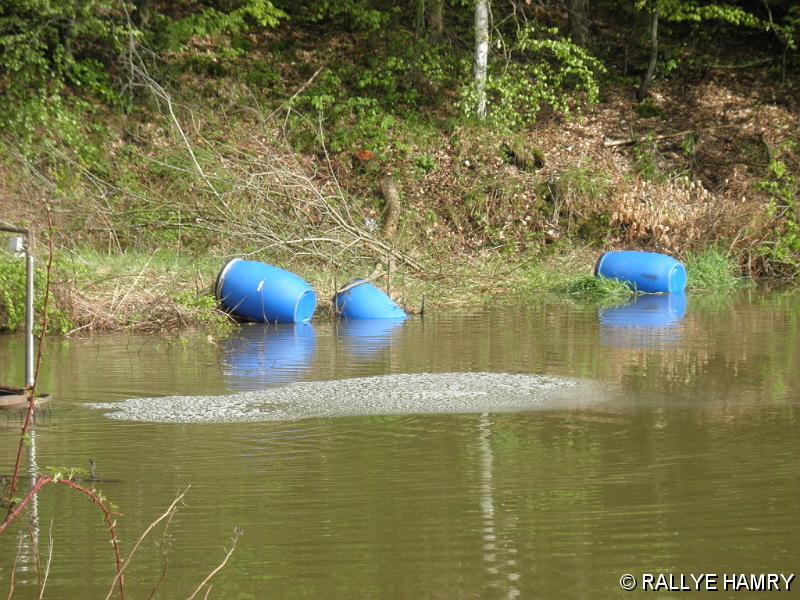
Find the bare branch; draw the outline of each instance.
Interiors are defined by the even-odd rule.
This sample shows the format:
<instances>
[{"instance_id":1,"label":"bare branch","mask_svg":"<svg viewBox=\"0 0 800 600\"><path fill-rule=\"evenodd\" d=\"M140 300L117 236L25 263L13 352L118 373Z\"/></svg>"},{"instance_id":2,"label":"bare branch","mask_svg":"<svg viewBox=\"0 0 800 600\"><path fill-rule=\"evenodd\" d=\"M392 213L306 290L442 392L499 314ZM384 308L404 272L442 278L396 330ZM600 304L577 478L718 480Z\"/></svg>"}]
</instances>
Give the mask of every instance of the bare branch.
<instances>
[{"instance_id":1,"label":"bare branch","mask_svg":"<svg viewBox=\"0 0 800 600\"><path fill-rule=\"evenodd\" d=\"M193 600L202 589L227 563L234 551L237 543L243 532L237 526L234 531L231 548L227 552L222 562L205 578L188 599L189 600Z\"/></svg>"}]
</instances>

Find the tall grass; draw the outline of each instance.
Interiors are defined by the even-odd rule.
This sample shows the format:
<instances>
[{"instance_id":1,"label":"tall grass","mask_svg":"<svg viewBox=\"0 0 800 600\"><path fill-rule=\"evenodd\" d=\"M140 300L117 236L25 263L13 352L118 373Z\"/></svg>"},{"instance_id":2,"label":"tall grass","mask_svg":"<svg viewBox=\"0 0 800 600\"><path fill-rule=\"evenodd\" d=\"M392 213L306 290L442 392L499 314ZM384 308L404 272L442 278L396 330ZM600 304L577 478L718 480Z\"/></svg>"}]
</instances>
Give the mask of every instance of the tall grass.
<instances>
[{"instance_id":1,"label":"tall grass","mask_svg":"<svg viewBox=\"0 0 800 600\"><path fill-rule=\"evenodd\" d=\"M752 285L749 280L740 276L738 266L734 258L716 248L710 248L701 252L688 254L685 262L687 270L687 287L688 291L729 290L738 289Z\"/></svg>"}]
</instances>

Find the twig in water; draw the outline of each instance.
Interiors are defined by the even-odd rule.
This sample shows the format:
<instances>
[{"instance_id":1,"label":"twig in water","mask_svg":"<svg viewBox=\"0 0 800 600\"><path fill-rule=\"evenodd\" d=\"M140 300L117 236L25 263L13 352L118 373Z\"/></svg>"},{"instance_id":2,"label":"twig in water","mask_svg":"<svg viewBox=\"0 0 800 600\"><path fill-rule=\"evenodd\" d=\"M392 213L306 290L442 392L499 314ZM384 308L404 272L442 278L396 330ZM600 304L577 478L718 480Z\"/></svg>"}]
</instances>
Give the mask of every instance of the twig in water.
<instances>
[{"instance_id":1,"label":"twig in water","mask_svg":"<svg viewBox=\"0 0 800 600\"><path fill-rule=\"evenodd\" d=\"M242 534L242 530L236 527L233 535L231 548L227 552L222 562L208 575L187 600L193 600L205 585L225 566L235 549L237 543Z\"/></svg>"},{"instance_id":2,"label":"twig in water","mask_svg":"<svg viewBox=\"0 0 800 600\"><path fill-rule=\"evenodd\" d=\"M48 530L49 543L48 546L48 558L43 577L41 582L39 595L37 600L42 600L46 586L50 570L53 553L53 549L54 543L53 539L52 532L53 521L51 520L49 529Z\"/></svg>"},{"instance_id":3,"label":"twig in water","mask_svg":"<svg viewBox=\"0 0 800 600\"><path fill-rule=\"evenodd\" d=\"M167 518L172 516L177 509L177 506L191 487L189 486L175 498L171 504L165 512L148 526L134 545L124 563L119 570L116 575L104 600L110 600L117 582L123 575L133 558L141 544L149 533L162 521Z\"/></svg>"}]
</instances>

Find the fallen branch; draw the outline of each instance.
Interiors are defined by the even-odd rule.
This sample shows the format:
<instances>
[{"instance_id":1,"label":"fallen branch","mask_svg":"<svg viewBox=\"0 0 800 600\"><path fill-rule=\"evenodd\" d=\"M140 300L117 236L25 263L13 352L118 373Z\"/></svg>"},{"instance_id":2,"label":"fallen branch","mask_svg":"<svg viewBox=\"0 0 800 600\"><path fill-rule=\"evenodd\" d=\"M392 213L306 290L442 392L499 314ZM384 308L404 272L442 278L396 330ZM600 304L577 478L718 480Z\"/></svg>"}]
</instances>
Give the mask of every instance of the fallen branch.
<instances>
[{"instance_id":1,"label":"fallen branch","mask_svg":"<svg viewBox=\"0 0 800 600\"><path fill-rule=\"evenodd\" d=\"M627 138L629 139L615 140L605 140L603 143L604 147L613 147L633 144L641 141L641 138ZM650 137L646 138L649 141L656 141L678 137L684 136L695 132L693 129L681 132Z\"/></svg>"}]
</instances>

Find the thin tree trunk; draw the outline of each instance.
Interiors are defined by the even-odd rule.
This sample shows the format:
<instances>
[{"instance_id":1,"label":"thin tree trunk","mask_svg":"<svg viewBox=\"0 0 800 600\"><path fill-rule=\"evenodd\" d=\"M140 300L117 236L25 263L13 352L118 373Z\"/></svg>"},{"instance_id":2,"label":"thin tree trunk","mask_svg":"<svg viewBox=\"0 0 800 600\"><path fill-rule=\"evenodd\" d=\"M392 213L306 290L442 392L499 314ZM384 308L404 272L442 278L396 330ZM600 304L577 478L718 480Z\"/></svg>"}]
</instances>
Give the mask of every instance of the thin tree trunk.
<instances>
[{"instance_id":1,"label":"thin tree trunk","mask_svg":"<svg viewBox=\"0 0 800 600\"><path fill-rule=\"evenodd\" d=\"M476 0L475 11L475 64L474 73L477 99L476 108L478 118L483 119L486 115L486 86L489 38L488 25L488 0Z\"/></svg>"},{"instance_id":2,"label":"thin tree trunk","mask_svg":"<svg viewBox=\"0 0 800 600\"><path fill-rule=\"evenodd\" d=\"M415 38L418 42L421 38L425 27L425 13L426 11L425 0L415 0Z\"/></svg>"},{"instance_id":3,"label":"thin tree trunk","mask_svg":"<svg viewBox=\"0 0 800 600\"><path fill-rule=\"evenodd\" d=\"M637 94L638 100L643 100L647 95L651 84L657 63L658 43L658 23L659 13L657 4L653 6L651 21L651 53L648 68L641 81Z\"/></svg>"},{"instance_id":4,"label":"thin tree trunk","mask_svg":"<svg viewBox=\"0 0 800 600\"><path fill-rule=\"evenodd\" d=\"M569 24L570 32L573 42L581 46L585 46L588 41L589 19L589 0L569 0L568 8Z\"/></svg>"},{"instance_id":5,"label":"thin tree trunk","mask_svg":"<svg viewBox=\"0 0 800 600\"><path fill-rule=\"evenodd\" d=\"M439 41L442 39L444 26L443 21L443 10L444 0L431 0L429 19L430 30L433 36L434 40Z\"/></svg>"},{"instance_id":6,"label":"thin tree trunk","mask_svg":"<svg viewBox=\"0 0 800 600\"><path fill-rule=\"evenodd\" d=\"M134 4L136 9L133 16L134 22L139 28L145 28L149 23L151 14L152 0L135 0Z\"/></svg>"}]
</instances>

